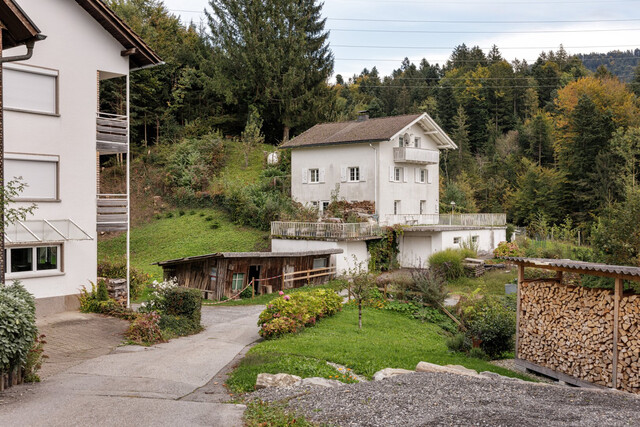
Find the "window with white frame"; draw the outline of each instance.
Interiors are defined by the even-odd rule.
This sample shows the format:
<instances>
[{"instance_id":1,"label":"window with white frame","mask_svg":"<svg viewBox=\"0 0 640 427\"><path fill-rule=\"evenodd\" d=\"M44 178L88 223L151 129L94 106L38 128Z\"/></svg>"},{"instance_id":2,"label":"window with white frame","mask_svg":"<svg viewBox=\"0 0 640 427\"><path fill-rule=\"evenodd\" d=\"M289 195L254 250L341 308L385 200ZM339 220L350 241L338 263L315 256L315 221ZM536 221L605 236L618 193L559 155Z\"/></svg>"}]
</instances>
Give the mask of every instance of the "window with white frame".
<instances>
[{"instance_id":1,"label":"window with white frame","mask_svg":"<svg viewBox=\"0 0 640 427\"><path fill-rule=\"evenodd\" d=\"M327 211L328 207L329 207L330 201L322 201L321 205L322 207L322 212L323 212Z\"/></svg>"},{"instance_id":2,"label":"window with white frame","mask_svg":"<svg viewBox=\"0 0 640 427\"><path fill-rule=\"evenodd\" d=\"M319 202L317 201L310 201L311 205L314 209L318 209L319 206Z\"/></svg>"},{"instance_id":3,"label":"window with white frame","mask_svg":"<svg viewBox=\"0 0 640 427\"><path fill-rule=\"evenodd\" d=\"M58 72L54 70L15 64L12 64L3 66L3 92L4 108L8 109L39 113L48 114L58 114L57 108L58 104L57 97Z\"/></svg>"},{"instance_id":4,"label":"window with white frame","mask_svg":"<svg viewBox=\"0 0 640 427\"><path fill-rule=\"evenodd\" d=\"M414 140L414 145L416 148L420 148L421 142L421 137L415 137Z\"/></svg>"},{"instance_id":5,"label":"window with white frame","mask_svg":"<svg viewBox=\"0 0 640 427\"><path fill-rule=\"evenodd\" d=\"M395 200L394 203L393 207L394 209L394 215L399 215L400 213L401 201L399 200Z\"/></svg>"},{"instance_id":6,"label":"window with white frame","mask_svg":"<svg viewBox=\"0 0 640 427\"><path fill-rule=\"evenodd\" d=\"M360 168L358 167L349 167L348 170L348 181L351 182L359 182L360 180Z\"/></svg>"},{"instance_id":7,"label":"window with white frame","mask_svg":"<svg viewBox=\"0 0 640 427\"><path fill-rule=\"evenodd\" d=\"M420 176L419 174L420 181L418 182L422 183L425 183L427 180L427 170L425 169L420 169Z\"/></svg>"},{"instance_id":8,"label":"window with white frame","mask_svg":"<svg viewBox=\"0 0 640 427\"><path fill-rule=\"evenodd\" d=\"M15 180L25 185L23 190L14 199L18 201L23 200L34 200L39 201L54 200L58 200L58 160L57 156L47 156L15 154L7 153L5 156L5 179L9 182Z\"/></svg>"},{"instance_id":9,"label":"window with white frame","mask_svg":"<svg viewBox=\"0 0 640 427\"><path fill-rule=\"evenodd\" d=\"M20 247L7 248L5 251L5 271L8 275L19 274L57 272L61 272L61 245L54 245L52 246L42 246Z\"/></svg>"},{"instance_id":10,"label":"window with white frame","mask_svg":"<svg viewBox=\"0 0 640 427\"><path fill-rule=\"evenodd\" d=\"M394 181L396 182L400 182L402 179L402 168L398 167L395 167L394 170Z\"/></svg>"},{"instance_id":11,"label":"window with white frame","mask_svg":"<svg viewBox=\"0 0 640 427\"><path fill-rule=\"evenodd\" d=\"M319 175L319 169L309 169L309 182L312 183L316 183L320 182Z\"/></svg>"},{"instance_id":12,"label":"window with white frame","mask_svg":"<svg viewBox=\"0 0 640 427\"><path fill-rule=\"evenodd\" d=\"M403 147L405 142L404 140L404 136L402 135L400 135L399 138L399 147Z\"/></svg>"},{"instance_id":13,"label":"window with white frame","mask_svg":"<svg viewBox=\"0 0 640 427\"><path fill-rule=\"evenodd\" d=\"M454 237L453 239L453 243L456 244L460 244L461 240L461 237L457 236L459 237Z\"/></svg>"},{"instance_id":14,"label":"window with white frame","mask_svg":"<svg viewBox=\"0 0 640 427\"><path fill-rule=\"evenodd\" d=\"M234 273L232 277L232 291L241 291L244 285L244 280L245 274L243 273Z\"/></svg>"},{"instance_id":15,"label":"window with white frame","mask_svg":"<svg viewBox=\"0 0 640 427\"><path fill-rule=\"evenodd\" d=\"M427 213L426 211L427 207L426 200L420 200L420 206L419 210L421 215L423 215Z\"/></svg>"},{"instance_id":16,"label":"window with white frame","mask_svg":"<svg viewBox=\"0 0 640 427\"><path fill-rule=\"evenodd\" d=\"M477 235L475 235L471 237L472 244L473 243L478 243L479 241L479 236Z\"/></svg>"}]
</instances>

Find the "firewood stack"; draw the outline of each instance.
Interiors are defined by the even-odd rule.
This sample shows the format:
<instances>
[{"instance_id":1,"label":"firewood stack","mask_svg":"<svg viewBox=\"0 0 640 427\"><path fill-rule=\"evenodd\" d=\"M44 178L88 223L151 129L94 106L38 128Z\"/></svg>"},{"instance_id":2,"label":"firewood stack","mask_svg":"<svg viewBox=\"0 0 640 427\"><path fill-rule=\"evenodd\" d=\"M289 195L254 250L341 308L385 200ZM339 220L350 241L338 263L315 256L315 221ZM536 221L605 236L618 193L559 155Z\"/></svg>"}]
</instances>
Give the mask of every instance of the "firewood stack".
<instances>
[{"instance_id":1,"label":"firewood stack","mask_svg":"<svg viewBox=\"0 0 640 427\"><path fill-rule=\"evenodd\" d=\"M619 315L620 319L619 331L618 354L618 363L617 367L618 375L618 388L627 391L635 393L640 393L640 296L636 295L631 295L622 297L620 304L620 311Z\"/></svg>"},{"instance_id":2,"label":"firewood stack","mask_svg":"<svg viewBox=\"0 0 640 427\"><path fill-rule=\"evenodd\" d=\"M521 309L519 323L518 358L582 380L605 386L612 387L612 380L614 302L613 291L563 285L552 282L530 282L521 284ZM638 368L629 374L638 382ZM638 348L638 340L634 337L636 348ZM639 335L636 328L635 336Z\"/></svg>"}]
</instances>

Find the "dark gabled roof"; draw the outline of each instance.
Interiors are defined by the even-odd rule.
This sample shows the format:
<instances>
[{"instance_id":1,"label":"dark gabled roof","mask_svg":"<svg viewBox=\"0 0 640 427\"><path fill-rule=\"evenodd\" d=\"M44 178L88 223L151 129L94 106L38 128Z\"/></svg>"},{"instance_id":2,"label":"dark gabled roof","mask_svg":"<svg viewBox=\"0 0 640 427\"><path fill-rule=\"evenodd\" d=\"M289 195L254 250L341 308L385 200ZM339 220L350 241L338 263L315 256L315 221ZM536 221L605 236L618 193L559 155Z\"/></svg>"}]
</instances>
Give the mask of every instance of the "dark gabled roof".
<instances>
[{"instance_id":1,"label":"dark gabled roof","mask_svg":"<svg viewBox=\"0 0 640 427\"><path fill-rule=\"evenodd\" d=\"M6 27L2 29L2 49L5 49L21 45L31 40L37 39L40 33L39 29L14 0L0 0L0 23Z\"/></svg>"},{"instance_id":2,"label":"dark gabled roof","mask_svg":"<svg viewBox=\"0 0 640 427\"><path fill-rule=\"evenodd\" d=\"M108 32L130 53L130 68L134 69L161 64L163 60L119 17L101 0L75 0L84 9Z\"/></svg>"},{"instance_id":3,"label":"dark gabled roof","mask_svg":"<svg viewBox=\"0 0 640 427\"><path fill-rule=\"evenodd\" d=\"M551 259L537 258L515 257L505 257L503 258L516 264L523 265L527 267L558 270L583 274L607 277L619 277L627 280L640 281L640 267L612 265L607 264L578 261L567 259Z\"/></svg>"},{"instance_id":4,"label":"dark gabled roof","mask_svg":"<svg viewBox=\"0 0 640 427\"><path fill-rule=\"evenodd\" d=\"M351 143L377 142L391 139L392 137L419 118L422 114L414 114L354 121L326 123L318 124L289 141L281 145L281 148L290 148Z\"/></svg>"},{"instance_id":5,"label":"dark gabled roof","mask_svg":"<svg viewBox=\"0 0 640 427\"><path fill-rule=\"evenodd\" d=\"M180 258L154 263L154 265L164 266L167 265L178 264L216 258L286 258L312 256L320 256L344 253L342 249L327 249L325 250L321 250L301 252L231 252L213 253L204 255Z\"/></svg>"}]
</instances>

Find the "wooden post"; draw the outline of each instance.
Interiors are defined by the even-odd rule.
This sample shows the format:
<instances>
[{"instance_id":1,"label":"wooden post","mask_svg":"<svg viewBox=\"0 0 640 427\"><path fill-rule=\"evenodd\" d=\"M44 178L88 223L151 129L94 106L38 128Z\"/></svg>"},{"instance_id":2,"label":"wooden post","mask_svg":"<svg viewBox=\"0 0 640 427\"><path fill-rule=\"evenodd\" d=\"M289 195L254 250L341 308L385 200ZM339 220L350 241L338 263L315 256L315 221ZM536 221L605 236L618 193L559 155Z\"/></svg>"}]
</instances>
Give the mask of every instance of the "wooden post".
<instances>
[{"instance_id":1,"label":"wooden post","mask_svg":"<svg viewBox=\"0 0 640 427\"><path fill-rule=\"evenodd\" d=\"M282 273L281 290L284 291L285 285L285 268L283 265Z\"/></svg>"},{"instance_id":2,"label":"wooden post","mask_svg":"<svg viewBox=\"0 0 640 427\"><path fill-rule=\"evenodd\" d=\"M252 279L251 284L252 297L251 297L252 299L255 298L255 279L256 278Z\"/></svg>"},{"instance_id":3,"label":"wooden post","mask_svg":"<svg viewBox=\"0 0 640 427\"><path fill-rule=\"evenodd\" d=\"M520 332L519 333L520 325L521 303L521 288L524 282L524 273L525 269L524 265L518 265L518 273L517 296L517 300L516 323L516 333L515 354L515 358L518 359L519 342L519 338Z\"/></svg>"},{"instance_id":4,"label":"wooden post","mask_svg":"<svg viewBox=\"0 0 640 427\"><path fill-rule=\"evenodd\" d=\"M307 286L311 285L310 284L310 270L307 270L306 275L307 273Z\"/></svg>"},{"instance_id":5,"label":"wooden post","mask_svg":"<svg viewBox=\"0 0 640 427\"><path fill-rule=\"evenodd\" d=\"M348 286L348 300L350 303L351 299L351 284L349 281Z\"/></svg>"},{"instance_id":6,"label":"wooden post","mask_svg":"<svg viewBox=\"0 0 640 427\"><path fill-rule=\"evenodd\" d=\"M387 283L385 283L384 286L384 297L386 301L387 298Z\"/></svg>"},{"instance_id":7,"label":"wooden post","mask_svg":"<svg viewBox=\"0 0 640 427\"><path fill-rule=\"evenodd\" d=\"M613 339L613 349L612 356L613 354L612 367L612 388L617 389L618 384L617 379L618 348L619 332L619 307L623 292L623 280L620 278L616 278L615 281L614 304Z\"/></svg>"}]
</instances>

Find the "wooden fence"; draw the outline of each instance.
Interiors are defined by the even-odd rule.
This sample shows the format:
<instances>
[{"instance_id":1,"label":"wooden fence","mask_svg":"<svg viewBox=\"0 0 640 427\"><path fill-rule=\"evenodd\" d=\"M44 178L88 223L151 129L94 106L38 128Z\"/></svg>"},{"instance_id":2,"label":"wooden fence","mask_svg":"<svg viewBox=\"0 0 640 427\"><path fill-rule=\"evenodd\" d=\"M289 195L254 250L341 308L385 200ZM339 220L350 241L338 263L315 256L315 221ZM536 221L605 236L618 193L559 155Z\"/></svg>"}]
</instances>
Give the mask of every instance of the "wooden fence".
<instances>
[{"instance_id":1,"label":"wooden fence","mask_svg":"<svg viewBox=\"0 0 640 427\"><path fill-rule=\"evenodd\" d=\"M300 222L278 222L271 222L271 235L274 237L303 237L308 238L351 239L375 237L382 234L380 227L376 224L368 223L322 223Z\"/></svg>"}]
</instances>

